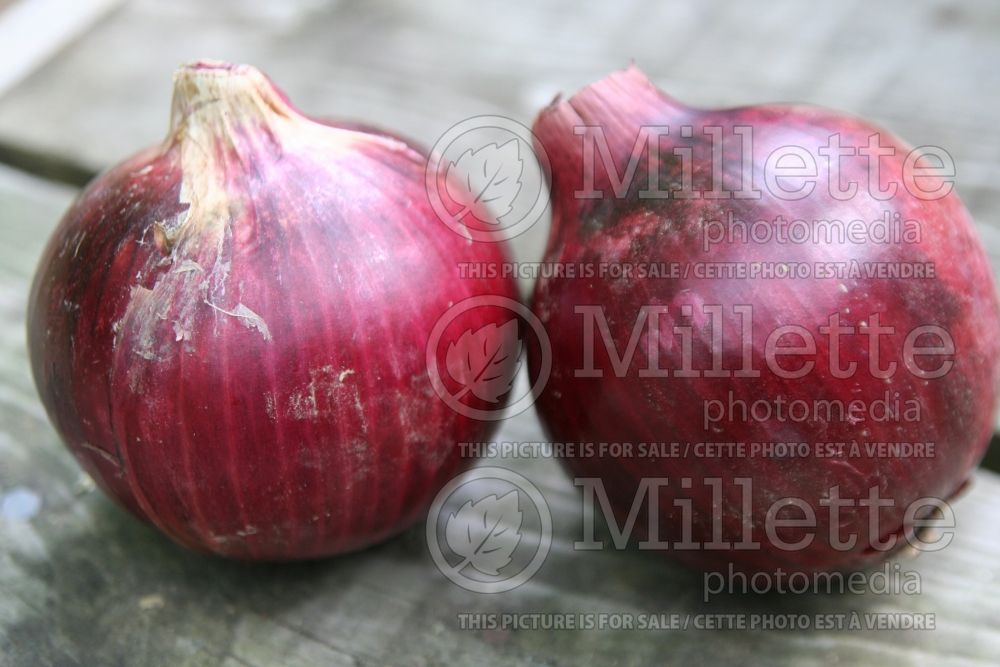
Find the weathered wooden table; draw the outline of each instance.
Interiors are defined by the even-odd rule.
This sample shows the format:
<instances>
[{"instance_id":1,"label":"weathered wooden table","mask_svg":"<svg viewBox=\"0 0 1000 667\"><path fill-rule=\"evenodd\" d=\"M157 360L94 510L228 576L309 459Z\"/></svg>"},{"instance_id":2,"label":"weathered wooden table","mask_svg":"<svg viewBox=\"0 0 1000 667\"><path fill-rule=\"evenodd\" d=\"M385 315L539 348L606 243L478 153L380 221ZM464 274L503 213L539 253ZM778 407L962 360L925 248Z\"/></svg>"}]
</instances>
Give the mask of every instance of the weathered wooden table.
<instances>
[{"instance_id":1,"label":"weathered wooden table","mask_svg":"<svg viewBox=\"0 0 1000 667\"><path fill-rule=\"evenodd\" d=\"M161 136L165 129L171 71L178 63L203 56L254 63L266 69L307 112L363 119L401 131L430 145L450 124L479 113L503 114L525 122L557 91L570 91L635 58L659 85L693 104L712 105L793 99L832 106L870 117L915 143L944 145L958 161L960 188L996 264L1000 268L1000 134L994 125L1000 94L1000 6L992 2L777 2L603 3L436 3L426 6L391 0L371 3L269 0L261 3L134 0L126 4L0 98L0 162L0 172L0 665L391 665L916 664L993 665L1000 659L1000 476L981 469L969 494L957 502L958 532L952 546L905 564L923 578L920 595L724 596L704 605L700 577L640 551L574 552L581 525L576 489L549 459L506 463L536 483L553 512L555 540L538 575L513 591L492 595L470 593L448 582L432 563L421 527L362 553L310 564L250 566L184 552L125 514L95 491L57 439L35 394L24 351L24 309L28 286L42 243L86 177ZM513 630L462 629L460 615L474 612L657 614L933 614L934 630ZM499 440L542 440L531 412L505 424ZM541 225L516 243L520 259L537 260L546 229Z\"/></svg>"}]
</instances>

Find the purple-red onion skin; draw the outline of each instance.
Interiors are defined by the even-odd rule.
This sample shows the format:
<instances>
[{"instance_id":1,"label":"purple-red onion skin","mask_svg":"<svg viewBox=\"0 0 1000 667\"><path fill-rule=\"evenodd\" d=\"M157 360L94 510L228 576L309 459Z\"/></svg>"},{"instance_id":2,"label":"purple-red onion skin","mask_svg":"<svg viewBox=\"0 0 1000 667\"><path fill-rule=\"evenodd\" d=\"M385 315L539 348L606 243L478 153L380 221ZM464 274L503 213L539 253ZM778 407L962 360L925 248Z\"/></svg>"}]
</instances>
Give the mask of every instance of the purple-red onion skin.
<instances>
[{"instance_id":1,"label":"purple-red onion skin","mask_svg":"<svg viewBox=\"0 0 1000 667\"><path fill-rule=\"evenodd\" d=\"M249 68L207 65L184 68L177 76L173 128L164 145L146 150L105 172L86 188L58 227L44 253L32 289L28 314L30 358L39 391L54 425L76 458L110 496L184 546L238 558L276 560L314 558L363 547L405 529L423 514L436 492L465 465L457 443L487 438L491 426L456 413L437 397L427 376L425 350L432 327L453 302L485 293L515 298L515 286L507 279L458 280L453 269L457 261L503 261L499 244L470 243L447 228L434 214L424 192L424 154L386 135L322 126L297 113L263 75ZM481 309L468 313L463 323L473 328L502 320L497 313Z\"/></svg>"},{"instance_id":2,"label":"purple-red onion skin","mask_svg":"<svg viewBox=\"0 0 1000 667\"><path fill-rule=\"evenodd\" d=\"M765 190L762 199L641 199L633 189L624 200L615 200L600 160L595 178L603 199L581 199L573 193L585 190L582 139L573 126L602 125L619 175L625 171L640 125L670 125L670 135L661 141L661 156L675 146L693 146L696 190L709 190L708 150L701 127L718 124L731 139L736 125L753 126L754 169L778 146L799 145L814 154L832 133L841 133L842 145L864 145L875 131L897 148L896 156L883 160L883 185L898 174L909 148L889 134L852 117L807 106L764 106L722 110L687 108L655 89L638 69L630 67L543 111L533 129L552 163L553 228L545 261L571 264L683 262L931 262L938 274L930 280L747 279L635 279L541 277L532 302L552 341L552 375L537 405L551 438L559 442L845 442L934 442L934 458L855 458L623 457L577 456L564 460L574 477L601 478L621 527L644 478L666 477L670 483L659 490L659 538L675 544L680 538L681 515L676 499L693 500L695 543L711 542L712 496L703 479L721 477L725 490L721 511L723 531L728 542L739 542L744 521L750 521L761 549L670 551L672 555L697 567L813 571L862 567L887 557L867 541L868 512L857 507L841 509L843 539L857 535L855 549L831 549L821 499L826 490L839 485L841 498L865 498L873 485L896 504L881 514L882 537L897 533L896 549L904 545L903 510L923 495L949 499L966 481L990 440L998 382L998 309L991 271L968 214L955 193L932 201L918 200L899 185L896 197L878 202L866 190L867 172L860 157L844 159L843 177L861 181L856 197L842 202L828 195L823 161L814 193L799 201L778 201ZM721 304L725 308L723 354L728 370L741 367L740 326L731 309L737 304L753 304L753 368L762 369L760 378L639 377L638 370L646 367L645 332L626 376L617 378L600 337L592 347L601 378L575 376L584 359L584 319L573 307L597 304L603 306L617 351L623 351L642 305L667 305L670 315L661 322L660 368L680 368L679 337L671 349L663 345L674 323L692 324L678 315L681 305ZM921 222L923 237L917 244L834 244L719 243L704 251L701 221L724 218L729 211L748 223L783 213L787 219L877 219L887 210ZM736 421L704 429L703 399L725 399L729 390L745 401L776 397L873 401L890 391L923 403L920 423ZM843 324L856 326L875 312L898 333L883 338L883 357L899 365L891 380L873 379L866 370L844 380L827 373L830 352L817 328L838 312ZM955 367L943 378L923 381L904 369L898 351L907 332L923 323L941 325L955 338ZM783 379L768 371L763 359L765 339L778 325L802 325L817 338L816 370L802 379ZM764 534L764 514L774 500L800 497L817 510L815 538L807 548L789 553L770 545ZM694 368L711 367L710 325L694 321ZM840 358L866 364L867 338L852 335ZM745 512L737 477L753 479L752 512ZM635 533L646 534L649 502L641 502ZM743 174L730 170L723 175L727 190L736 190ZM726 165L732 165L739 147L726 143ZM806 533L789 529L780 533L791 543ZM693 126L693 140L677 136L681 125ZM679 487L684 476L694 480L691 490ZM665 162L666 178L679 178Z\"/></svg>"}]
</instances>

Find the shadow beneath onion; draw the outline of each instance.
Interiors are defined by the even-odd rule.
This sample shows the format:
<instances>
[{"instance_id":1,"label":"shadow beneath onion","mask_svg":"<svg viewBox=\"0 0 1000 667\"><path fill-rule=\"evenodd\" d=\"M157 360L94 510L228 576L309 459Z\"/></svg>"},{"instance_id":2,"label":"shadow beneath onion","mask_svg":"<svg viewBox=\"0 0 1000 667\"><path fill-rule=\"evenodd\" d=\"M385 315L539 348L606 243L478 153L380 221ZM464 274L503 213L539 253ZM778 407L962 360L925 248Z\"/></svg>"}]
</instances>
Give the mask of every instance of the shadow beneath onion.
<instances>
[{"instance_id":1,"label":"shadow beneath onion","mask_svg":"<svg viewBox=\"0 0 1000 667\"><path fill-rule=\"evenodd\" d=\"M396 563L419 559L420 544L409 532L364 550L322 560L281 563L259 563L235 561L184 549L96 492L89 493L69 512L41 514L34 526L44 543L44 554L12 549L9 556L24 578L44 586L45 609L24 602L31 610L4 628L10 644L23 652L23 663L16 649L12 654L13 664L135 664L136 638L142 637L144 651L160 664L176 664L193 655L215 662L228 655L235 643L247 641L240 626L251 618L250 627L270 626L323 643L305 631L315 610L336 605L338 593L373 578L372 568L391 567Z\"/></svg>"},{"instance_id":2,"label":"shadow beneath onion","mask_svg":"<svg viewBox=\"0 0 1000 667\"><path fill-rule=\"evenodd\" d=\"M794 630L805 638L829 633L813 624L820 615L862 615L892 598L885 595L843 593L763 594L718 593L704 601L705 575L675 563L668 554L637 549L582 551L573 549L579 527L566 516L557 521L553 547L541 569L523 585L500 595L471 593L448 581L435 567L429 555L422 522L398 536L364 550L322 560L285 563L248 563L192 552L177 545L94 492L70 512L52 516L37 526L48 548L43 559L14 554L15 562L29 578L41 581L52 604L8 628L14 645L33 647L31 655L58 664L98 664L135 663L136 637L142 637L144 651L174 664L195 655L212 662L246 649L256 631L260 646L278 642L274 633L290 633L301 642L316 642L338 652L354 645L356 624L375 624L386 632L450 644L519 652L542 659L578 654L583 647L609 659L613 647L638 642L663 648L677 641L677 630L720 640L712 652L723 656L732 629L725 624L772 617L810 616L813 626ZM536 614L575 618L577 623L600 624L602 614L609 625L553 631L546 627L504 631L488 628L462 628L462 616L479 614ZM361 636L359 654L378 662L405 662L406 641L373 646L371 637ZM789 629L762 627L753 632L740 632L742 649ZM598 520L596 536L611 545L609 529ZM637 623L640 617L658 627L628 628L618 624ZM664 626L687 623L686 629Z\"/></svg>"}]
</instances>

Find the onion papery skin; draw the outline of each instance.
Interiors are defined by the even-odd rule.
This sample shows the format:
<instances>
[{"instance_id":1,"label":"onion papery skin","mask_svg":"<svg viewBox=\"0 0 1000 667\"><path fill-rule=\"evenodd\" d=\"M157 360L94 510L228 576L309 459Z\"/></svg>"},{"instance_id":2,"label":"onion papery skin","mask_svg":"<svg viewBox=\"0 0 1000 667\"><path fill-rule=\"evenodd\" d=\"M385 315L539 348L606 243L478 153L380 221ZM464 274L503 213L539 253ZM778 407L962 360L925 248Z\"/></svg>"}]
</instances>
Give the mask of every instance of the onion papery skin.
<instances>
[{"instance_id":1,"label":"onion papery skin","mask_svg":"<svg viewBox=\"0 0 1000 667\"><path fill-rule=\"evenodd\" d=\"M390 135L314 121L299 113L266 77L250 67L200 61L176 72L170 133L162 145L142 151L94 179L72 206L47 245L32 287L28 316L30 357L36 383L51 420L75 457L108 495L182 545L226 556L254 560L308 559L358 549L403 530L423 514L436 492L465 465L457 443L487 438L492 425L457 414L435 395L427 375L425 348L434 323L455 302L486 293L515 298L514 284L506 279L458 280L452 266L459 261L503 261L504 249L497 244L471 243L448 229L433 213L424 190L425 155ZM471 328L496 322L496 313L481 309L467 315Z\"/></svg>"},{"instance_id":2,"label":"onion papery skin","mask_svg":"<svg viewBox=\"0 0 1000 667\"><path fill-rule=\"evenodd\" d=\"M552 441L596 443L809 442L934 442L933 458L899 457L752 457L733 454L670 456L567 455L563 461L575 478L600 478L607 493L617 526L623 526L644 478L667 479L658 496L658 538L672 545L681 540L682 515L677 500L691 499L693 511L693 541L702 548L664 551L697 569L806 572L861 569L901 549L913 531L903 522L904 508L921 496L949 499L963 486L990 440L998 383L998 308L991 271L966 210L954 192L932 201L917 199L900 183L895 196L880 202L865 187L869 171L860 157L844 157L840 177L861 182L857 194L846 202L833 198L826 189L827 165L816 152L836 132L844 145L864 146L873 132L898 150L895 157L884 158L880 183L885 187L910 150L903 142L857 118L810 106L774 105L715 110L689 108L658 90L633 66L601 80L567 100L558 99L540 114L533 131L552 163L553 226L544 261L574 265L728 262L933 262L938 273L934 279L757 279L676 277L640 279L543 275L536 285L532 306L552 340L552 374L536 406ZM692 148L695 190L710 191L710 155L702 129L710 125L723 127L726 190L735 191L745 174L730 168L741 147L731 142L736 125L753 127L753 170L758 176L767 157L778 146L801 146L817 158L819 187L797 202L777 199L764 188L761 199L642 199L649 145L634 148L640 126L670 126L660 143L660 160L677 146ZM617 376L603 342L585 345L585 319L575 307L601 305L618 354L623 354L642 305L666 306L669 314L660 320L659 368L680 369L680 337L672 335L674 324L692 327L694 368L704 371L712 367L712 352L721 350L725 369L741 369L743 349L734 304L753 305L752 367L761 371L761 377L640 377L638 370L648 367L647 328L643 330L627 374ZM886 211L920 221L920 243L865 243L796 244L721 242L704 249L703 223L733 214L740 220L806 219L875 220ZM919 401L923 409L919 423L810 419L800 422L738 419L708 424L704 418L704 400L726 400L731 390L735 399L815 399L876 401L888 391ZM846 379L829 374L830 348L818 329L836 312L842 324L858 327L875 312L897 332L881 338L883 358L900 366L890 379L873 378L866 369ZM905 370L898 353L906 333L923 324L941 325L955 340L954 368L941 379L923 380ZM804 326L816 339L815 370L801 379L783 379L768 371L764 347L769 332L787 324ZM814 540L795 552L775 547L765 536L765 513L773 501L788 497L804 499L816 512ZM863 499L874 486L895 505L880 512L880 537L897 536L894 549L874 549L868 537L869 511L859 507L840 509L841 538L857 537L854 548L833 549L829 539L829 512L819 503L834 485L842 498ZM641 151L635 187L618 199L602 160L587 175L579 126L602 126L617 173L623 174L634 152ZM736 544L748 526L761 547L747 550L706 548L718 523L727 543ZM840 357L867 367L867 337L842 338ZM714 343L706 303L723 306L722 344ZM633 538L649 535L649 497L640 503ZM603 377L579 377L589 348ZM752 478L752 504L746 505L734 478ZM714 507L709 477L723 479L722 502ZM682 178L673 163L662 161L663 183ZM602 198L582 198L591 175ZM793 543L808 531L788 528L779 533ZM678 134L682 125L694 128L690 139ZM690 306L695 317L683 317L681 306ZM691 489L680 488L682 478L691 479Z\"/></svg>"}]
</instances>

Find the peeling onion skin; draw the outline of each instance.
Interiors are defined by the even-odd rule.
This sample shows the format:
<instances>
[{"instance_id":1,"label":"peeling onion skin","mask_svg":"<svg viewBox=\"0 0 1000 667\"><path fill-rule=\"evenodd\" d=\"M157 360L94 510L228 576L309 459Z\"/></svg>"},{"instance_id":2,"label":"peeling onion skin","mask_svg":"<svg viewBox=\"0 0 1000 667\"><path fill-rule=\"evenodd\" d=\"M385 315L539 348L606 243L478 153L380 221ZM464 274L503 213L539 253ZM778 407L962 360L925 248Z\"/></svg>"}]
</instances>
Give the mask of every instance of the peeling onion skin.
<instances>
[{"instance_id":1,"label":"peeling onion skin","mask_svg":"<svg viewBox=\"0 0 1000 667\"><path fill-rule=\"evenodd\" d=\"M435 321L454 303L482 293L517 298L510 279L458 280L454 267L458 261L503 262L501 245L467 242L436 218L424 193L424 154L384 133L317 123L296 111L266 77L250 67L205 62L183 67L176 73L172 128L164 144L141 152L101 175L78 197L44 251L31 293L28 318L30 358L39 392L53 422L74 456L105 492L176 541L194 549L242 559L281 560L314 558L361 548L403 530L422 516L436 492L466 465L457 443L487 439L493 426L457 414L435 395L426 372L425 347ZM474 328L495 321L489 310L474 311L465 322Z\"/></svg>"},{"instance_id":2,"label":"peeling onion skin","mask_svg":"<svg viewBox=\"0 0 1000 667\"><path fill-rule=\"evenodd\" d=\"M738 542L747 521L760 550L667 549L668 554L696 568L807 572L864 568L890 555L870 547L867 509L842 508L840 539L856 536L856 547L839 551L829 544L829 511L818 503L826 490L839 485L841 498L864 499L873 485L896 505L880 514L881 537L897 534L896 549L904 546L903 510L923 495L949 499L963 486L990 440L998 383L998 308L991 271L968 214L954 191L940 200L920 201L900 186L895 197L880 203L865 188L868 173L860 157L844 158L842 177L860 181L858 196L845 202L832 198L826 187L826 164L815 153L831 133L840 132L843 145L864 145L874 131L897 147L897 157L884 159L881 184L889 183L909 149L902 142L858 119L815 107L779 105L717 110L690 109L661 93L635 66L601 80L566 101L557 100L540 114L533 131L552 162L553 228L544 260L551 262L599 263L806 261L934 262L938 277L928 280L850 280L623 279L541 277L532 302L553 343L552 375L536 406L550 437L556 442L838 442L935 442L935 458L741 458L725 456L696 458L578 457L563 459L572 475L602 479L619 526L623 526L642 478L667 477L669 484L659 490L659 538L673 545L680 541L681 512L674 501L688 497L693 502L693 541L702 545L712 541L712 493L704 478L723 478L722 522L724 541ZM634 187L623 200L615 200L602 162L596 161L595 181L603 199L580 200L573 193L585 189L581 136L572 131L576 125L602 125L619 175L629 161L640 125L670 125L670 135L661 141L661 158L677 145L694 146L695 189L710 190L709 148L698 140L703 125L723 125L728 140L737 124L754 126L754 169L759 171L767 155L778 146L800 145L816 156L820 171L816 191L800 201L779 201L765 191L761 200L640 199ZM703 251L701 223L729 212L748 222L784 214L787 219L877 219L885 209L921 221L923 236L917 244L748 244L723 242ZM922 402L922 420L916 423L810 419L801 423L723 421L705 431L703 399L726 399L728 391L748 403L762 398L863 400L868 406L888 390ZM618 353L624 350L641 306L655 304L669 307L660 322L659 367L672 370L669 378L637 376L647 365L645 328L626 376L617 378L599 334L592 348L601 378L574 376L584 360L584 320L574 306L602 304ZM694 325L693 368L711 368L711 328L707 315L696 321L678 315L684 303L701 313L703 304L721 304L724 310L722 351L725 369L741 368L740 321L731 308L736 304L753 304L753 368L761 370L760 378L676 378L681 358L673 325ZM867 373L867 336L842 336L841 359L860 362L856 376L840 380L828 374L830 350L817 328L838 312L843 326L855 326L875 312L898 333L883 337L883 360L899 362L891 380L876 379ZM955 338L955 367L943 378L924 381L905 370L899 352L907 332L922 324L940 324ZM805 326L817 341L816 370L802 379L782 379L769 371L763 358L766 335L784 323ZM768 542L764 531L765 513L773 501L786 497L801 497L817 512L816 530L782 529L778 534L790 543L813 531L816 537L803 550L785 551ZM742 175L729 168L740 147L725 143L725 188L736 191ZM752 512L745 512L736 477L753 479ZM650 502L641 503L634 536L645 536ZM692 125L694 140L678 137L677 127ZM665 178L677 178L676 167L664 162ZM683 477L692 478L692 489L679 487Z\"/></svg>"}]
</instances>

